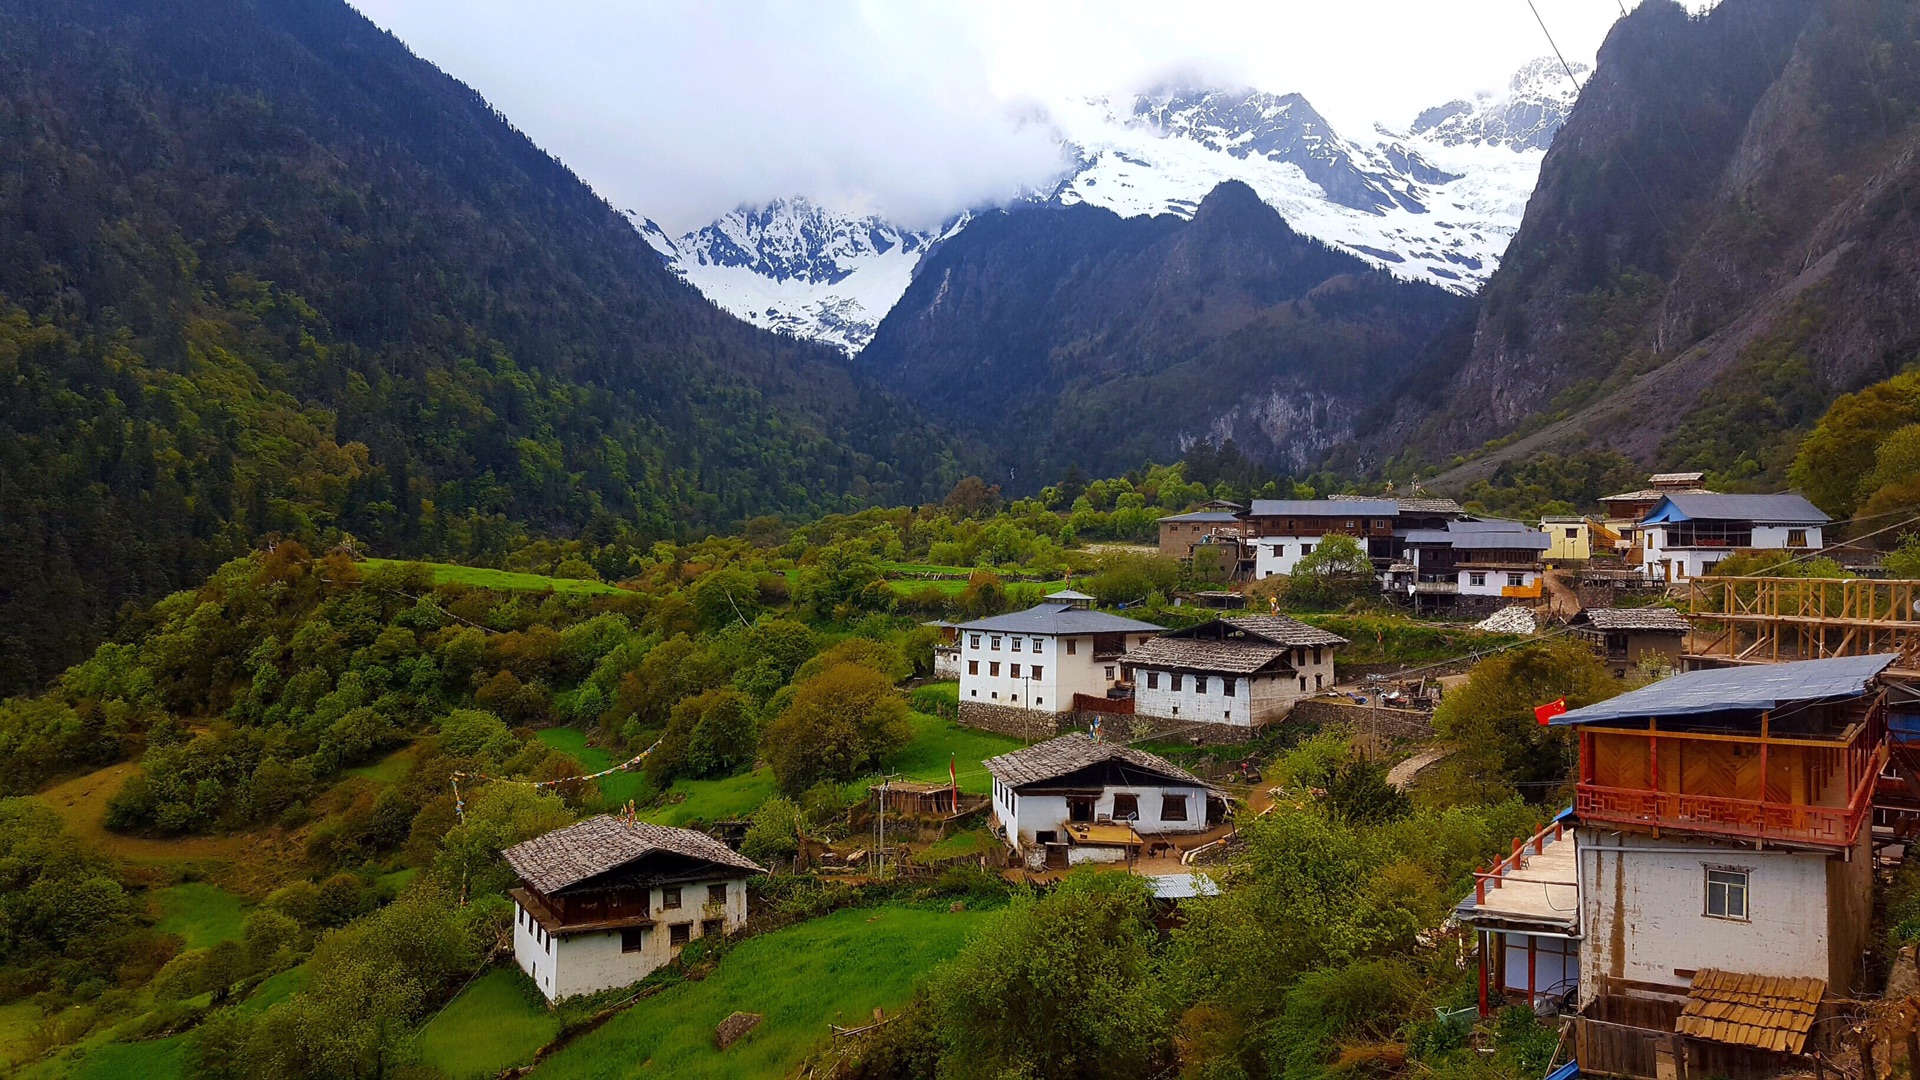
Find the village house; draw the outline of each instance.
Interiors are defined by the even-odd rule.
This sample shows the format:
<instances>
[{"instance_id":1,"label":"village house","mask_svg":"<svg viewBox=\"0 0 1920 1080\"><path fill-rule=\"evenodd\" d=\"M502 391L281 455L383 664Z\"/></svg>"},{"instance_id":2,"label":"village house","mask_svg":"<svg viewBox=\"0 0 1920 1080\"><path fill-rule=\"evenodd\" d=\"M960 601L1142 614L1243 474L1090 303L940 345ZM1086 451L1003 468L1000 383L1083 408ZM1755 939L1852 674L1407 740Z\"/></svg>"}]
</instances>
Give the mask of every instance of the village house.
<instances>
[{"instance_id":1,"label":"village house","mask_svg":"<svg viewBox=\"0 0 1920 1080\"><path fill-rule=\"evenodd\" d=\"M1624 552L1633 544L1638 523L1665 496L1678 493L1711 494L1702 484L1704 472L1675 472L1655 474L1649 477L1647 488L1603 497L1598 500L1603 510L1604 523L1619 539L1618 550Z\"/></svg>"},{"instance_id":2,"label":"village house","mask_svg":"<svg viewBox=\"0 0 1920 1080\"><path fill-rule=\"evenodd\" d=\"M1636 608L1586 608L1568 623L1576 635L1587 641L1616 677L1624 677L1646 660L1651 659L1667 670L1679 670L1690 624L1679 612L1665 607Z\"/></svg>"},{"instance_id":3,"label":"village house","mask_svg":"<svg viewBox=\"0 0 1920 1080\"><path fill-rule=\"evenodd\" d=\"M1291 574L1299 561L1330 535L1352 536L1371 557L1388 560L1394 553L1394 526L1400 508L1391 500L1254 500L1247 515L1246 534L1255 549L1253 576L1257 579Z\"/></svg>"},{"instance_id":4,"label":"village house","mask_svg":"<svg viewBox=\"0 0 1920 1080\"><path fill-rule=\"evenodd\" d=\"M1444 607L1456 604L1461 598L1536 599L1542 594L1543 556L1550 542L1546 535L1519 522L1499 520L1448 521L1443 529L1410 530L1405 537L1407 556L1414 569L1408 591L1417 607Z\"/></svg>"},{"instance_id":5,"label":"village house","mask_svg":"<svg viewBox=\"0 0 1920 1080\"><path fill-rule=\"evenodd\" d=\"M704 833L601 815L507 848L502 854L521 882L509 894L514 904L514 956L549 1001L630 984L671 961L689 940L738 930L747 920L746 879L765 870Z\"/></svg>"},{"instance_id":6,"label":"village house","mask_svg":"<svg viewBox=\"0 0 1920 1080\"><path fill-rule=\"evenodd\" d=\"M1184 560L1191 558L1197 545L1216 544L1225 538L1237 542L1242 534L1243 523L1240 514L1231 509L1206 509L1158 518L1158 548L1161 556Z\"/></svg>"},{"instance_id":7,"label":"village house","mask_svg":"<svg viewBox=\"0 0 1920 1080\"><path fill-rule=\"evenodd\" d=\"M951 622L936 620L921 624L936 629L940 636L933 649L933 678L940 680L958 680L961 672L961 651L958 626Z\"/></svg>"},{"instance_id":8,"label":"village house","mask_svg":"<svg viewBox=\"0 0 1920 1080\"><path fill-rule=\"evenodd\" d=\"M1075 732L989 759L984 763L993 780L991 800L995 831L1032 866L1065 866L1091 862L1122 862L1135 857L1158 836L1202 832L1225 816L1228 801L1219 789L1153 754L1083 732Z\"/></svg>"},{"instance_id":9,"label":"village house","mask_svg":"<svg viewBox=\"0 0 1920 1080\"><path fill-rule=\"evenodd\" d=\"M1455 913L1479 934L1484 1008L1507 996L1567 996L1567 949L1577 961L1575 1053L1583 1071L1630 1077L1713 1075L1748 1080L1802 1065L1814 1021L1829 996L1846 998L1857 990L1872 919L1872 816L1875 784L1886 762L1886 656L1857 656L1691 671L1552 719L1576 732L1580 751L1572 812L1476 877L1475 892ZM1729 1014L1729 1002L1755 1007Z\"/></svg>"},{"instance_id":10,"label":"village house","mask_svg":"<svg viewBox=\"0 0 1920 1080\"><path fill-rule=\"evenodd\" d=\"M1161 632L1160 626L1089 609L1090 598L1078 593L1055 593L1040 604L1026 610L960 624L959 720L965 723L1026 736L1054 733L1054 717L1075 710L1077 697L1102 701L1123 681L1121 661L1126 650ZM1047 717L1037 727L1033 713Z\"/></svg>"},{"instance_id":11,"label":"village house","mask_svg":"<svg viewBox=\"0 0 1920 1080\"><path fill-rule=\"evenodd\" d=\"M1831 519L1797 492L1761 495L1697 493L1679 493L1662 496L1636 526L1642 565L1652 581L1679 583L1712 573L1717 563L1739 550L1783 550L1799 553L1822 548L1822 528Z\"/></svg>"},{"instance_id":12,"label":"village house","mask_svg":"<svg viewBox=\"0 0 1920 1080\"><path fill-rule=\"evenodd\" d=\"M1242 739L1257 728L1284 717L1296 701L1334 685L1334 652L1348 640L1283 615L1225 617L1157 636L1128 650L1122 665L1133 687L1134 715L1235 728Z\"/></svg>"},{"instance_id":13,"label":"village house","mask_svg":"<svg viewBox=\"0 0 1920 1080\"><path fill-rule=\"evenodd\" d=\"M1593 558L1595 537L1589 522L1584 518L1576 516L1546 516L1541 519L1540 531L1548 537L1550 542L1544 557L1549 561L1585 562Z\"/></svg>"}]
</instances>

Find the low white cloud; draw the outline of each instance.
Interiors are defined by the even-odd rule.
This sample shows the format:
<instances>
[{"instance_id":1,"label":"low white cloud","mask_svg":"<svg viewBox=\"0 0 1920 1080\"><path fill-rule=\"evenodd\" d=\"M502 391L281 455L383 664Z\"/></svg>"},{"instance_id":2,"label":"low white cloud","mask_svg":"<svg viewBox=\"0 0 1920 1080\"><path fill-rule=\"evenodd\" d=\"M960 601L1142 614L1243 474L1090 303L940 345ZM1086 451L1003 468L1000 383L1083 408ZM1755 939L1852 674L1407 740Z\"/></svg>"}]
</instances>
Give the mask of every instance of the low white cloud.
<instances>
[{"instance_id":1,"label":"low white cloud","mask_svg":"<svg viewBox=\"0 0 1920 1080\"><path fill-rule=\"evenodd\" d=\"M699 226L737 205L801 193L842 209L874 210L915 228L1048 181L1064 166L1048 118L1049 102L1194 79L1304 93L1339 129L1360 136L1376 121L1402 125L1422 107L1498 86L1522 63L1549 50L1525 0L1408 0L1150 3L1146 0L951 0L932 2L726 0L637 4L592 0L352 0L359 9L426 58L484 93L509 119L618 206L658 220L672 233ZM1618 11L1615 0L1534 0L1568 58L1588 63Z\"/></svg>"}]
</instances>

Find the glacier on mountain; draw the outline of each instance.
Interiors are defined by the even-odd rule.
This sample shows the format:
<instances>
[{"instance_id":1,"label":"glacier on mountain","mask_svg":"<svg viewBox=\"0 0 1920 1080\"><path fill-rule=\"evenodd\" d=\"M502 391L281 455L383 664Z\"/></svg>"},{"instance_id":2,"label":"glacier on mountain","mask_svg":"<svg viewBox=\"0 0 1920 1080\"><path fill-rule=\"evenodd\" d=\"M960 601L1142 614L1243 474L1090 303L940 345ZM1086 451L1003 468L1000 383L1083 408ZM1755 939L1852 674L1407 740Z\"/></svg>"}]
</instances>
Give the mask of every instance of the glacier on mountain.
<instances>
[{"instance_id":1,"label":"glacier on mountain","mask_svg":"<svg viewBox=\"0 0 1920 1080\"><path fill-rule=\"evenodd\" d=\"M1531 61L1512 78L1505 92L1462 99L1422 111L1403 133L1378 126L1368 142L1343 137L1300 95L1215 87L1169 88L1121 99L1095 98L1059 103L1048 112L1069 166L1051 186L1025 198L1104 207L1122 216L1170 214L1189 218L1207 193L1223 181L1242 180L1278 210L1292 228L1402 276L1469 294L1490 277L1521 219L1547 147L1577 95L1557 60ZM931 231L907 230L871 214L846 213L795 196L737 210L676 239L645 218L633 224L677 273L724 309L757 325L858 353L906 288L920 259L941 239L966 226L967 214Z\"/></svg>"}]
</instances>

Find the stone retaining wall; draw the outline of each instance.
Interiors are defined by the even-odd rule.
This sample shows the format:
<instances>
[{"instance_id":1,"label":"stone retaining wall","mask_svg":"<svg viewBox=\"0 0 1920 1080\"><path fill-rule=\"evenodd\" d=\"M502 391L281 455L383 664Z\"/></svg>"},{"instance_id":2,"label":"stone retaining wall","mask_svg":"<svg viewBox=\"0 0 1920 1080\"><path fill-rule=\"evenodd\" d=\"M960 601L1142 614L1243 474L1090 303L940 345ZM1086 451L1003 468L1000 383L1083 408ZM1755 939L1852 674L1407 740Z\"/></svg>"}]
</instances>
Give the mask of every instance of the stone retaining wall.
<instances>
[{"instance_id":1,"label":"stone retaining wall","mask_svg":"<svg viewBox=\"0 0 1920 1080\"><path fill-rule=\"evenodd\" d=\"M1238 744L1248 742L1258 730L1234 725L1132 714L1118 714L1078 711L1056 714L1019 709L1010 706L964 701L959 704L959 722L963 725L1031 741L1045 740L1066 732L1088 730L1098 721L1106 735L1130 741L1153 738L1192 738L1203 744Z\"/></svg>"},{"instance_id":2,"label":"stone retaining wall","mask_svg":"<svg viewBox=\"0 0 1920 1080\"><path fill-rule=\"evenodd\" d=\"M1296 704L1289 717L1290 721L1321 725L1346 725L1357 731L1371 731L1390 738L1425 739L1433 735L1430 715L1424 712L1354 704L1326 698L1304 700Z\"/></svg>"},{"instance_id":3,"label":"stone retaining wall","mask_svg":"<svg viewBox=\"0 0 1920 1080\"><path fill-rule=\"evenodd\" d=\"M963 725L1031 741L1051 738L1070 728L1061 726L1063 719L1071 723L1073 714L1057 714L971 701L959 702L958 721Z\"/></svg>"},{"instance_id":4,"label":"stone retaining wall","mask_svg":"<svg viewBox=\"0 0 1920 1080\"><path fill-rule=\"evenodd\" d=\"M1108 733L1121 733L1129 741L1176 738L1194 740L1203 745L1238 744L1248 742L1261 729L1229 724L1136 714L1119 716L1109 715L1102 716L1102 731ZM1099 714L1089 713L1069 714L1079 729L1085 730Z\"/></svg>"}]
</instances>

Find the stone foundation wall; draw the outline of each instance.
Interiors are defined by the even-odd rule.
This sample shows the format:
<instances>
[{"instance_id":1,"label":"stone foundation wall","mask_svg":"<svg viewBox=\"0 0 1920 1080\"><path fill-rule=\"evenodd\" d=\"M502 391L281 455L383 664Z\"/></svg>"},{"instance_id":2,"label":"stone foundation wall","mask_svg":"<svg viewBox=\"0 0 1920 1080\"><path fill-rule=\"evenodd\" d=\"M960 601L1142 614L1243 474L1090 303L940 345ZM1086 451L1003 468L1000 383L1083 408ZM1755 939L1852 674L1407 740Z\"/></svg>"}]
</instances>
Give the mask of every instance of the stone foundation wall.
<instances>
[{"instance_id":1,"label":"stone foundation wall","mask_svg":"<svg viewBox=\"0 0 1920 1080\"><path fill-rule=\"evenodd\" d=\"M1664 595L1666 587L1658 585L1625 585L1590 583L1583 582L1576 587L1576 595L1582 608L1644 607Z\"/></svg>"},{"instance_id":2,"label":"stone foundation wall","mask_svg":"<svg viewBox=\"0 0 1920 1080\"><path fill-rule=\"evenodd\" d=\"M1072 728L1072 714L1057 714L971 701L963 701L959 703L958 721L963 725L1031 741L1048 739Z\"/></svg>"},{"instance_id":3,"label":"stone foundation wall","mask_svg":"<svg viewBox=\"0 0 1920 1080\"><path fill-rule=\"evenodd\" d=\"M1357 731L1374 732L1390 738L1423 739L1433 737L1430 714L1418 711L1352 704L1333 699L1307 699L1297 703L1289 717L1291 721L1321 725L1346 725Z\"/></svg>"},{"instance_id":4,"label":"stone foundation wall","mask_svg":"<svg viewBox=\"0 0 1920 1080\"><path fill-rule=\"evenodd\" d=\"M1138 714L1119 716L1082 712L1069 714L1074 729L1086 730L1098 716L1103 722L1102 731L1111 734L1118 734L1129 741L1170 738L1186 739L1203 745L1238 744L1248 742L1261 728L1177 718L1161 717Z\"/></svg>"}]
</instances>

